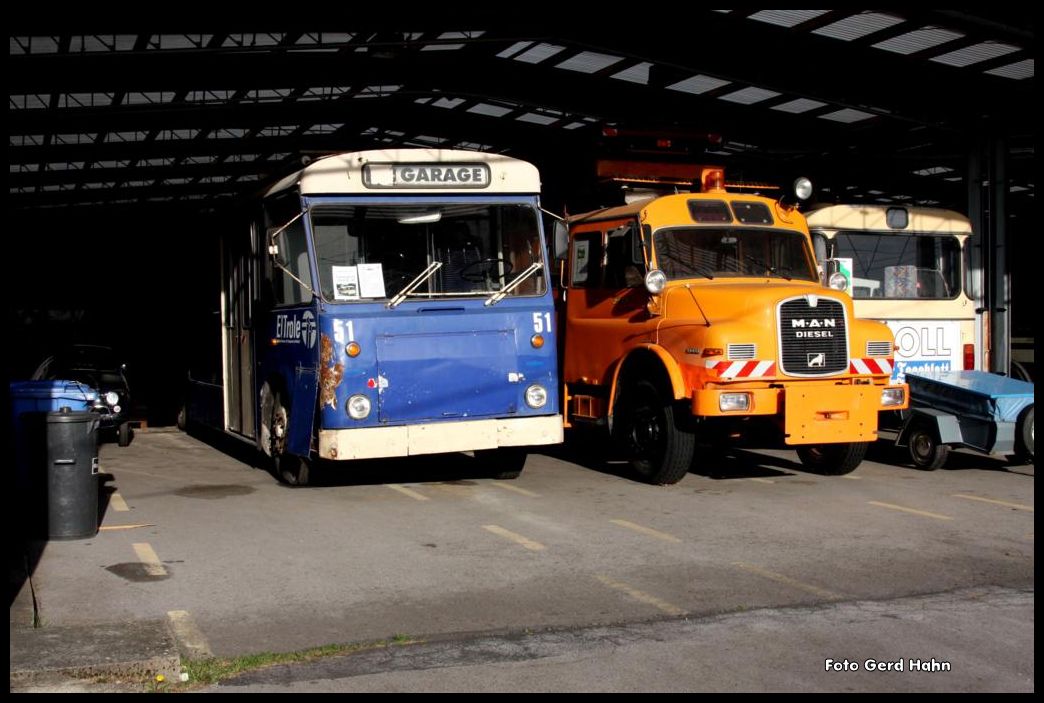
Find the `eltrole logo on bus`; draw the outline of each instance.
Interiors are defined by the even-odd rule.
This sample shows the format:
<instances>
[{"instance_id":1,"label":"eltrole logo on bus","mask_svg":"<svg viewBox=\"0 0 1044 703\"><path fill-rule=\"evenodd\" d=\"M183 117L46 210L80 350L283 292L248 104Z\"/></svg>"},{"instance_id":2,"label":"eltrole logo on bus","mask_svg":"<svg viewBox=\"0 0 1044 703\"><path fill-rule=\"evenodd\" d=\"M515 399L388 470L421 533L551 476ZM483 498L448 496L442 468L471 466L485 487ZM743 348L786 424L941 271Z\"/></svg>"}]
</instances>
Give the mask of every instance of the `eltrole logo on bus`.
<instances>
[{"instance_id":1,"label":"eltrole logo on bus","mask_svg":"<svg viewBox=\"0 0 1044 703\"><path fill-rule=\"evenodd\" d=\"M277 315L275 337L282 343L303 343L306 347L311 348L315 346L317 335L317 327L313 312L304 310L300 317L283 314Z\"/></svg>"}]
</instances>

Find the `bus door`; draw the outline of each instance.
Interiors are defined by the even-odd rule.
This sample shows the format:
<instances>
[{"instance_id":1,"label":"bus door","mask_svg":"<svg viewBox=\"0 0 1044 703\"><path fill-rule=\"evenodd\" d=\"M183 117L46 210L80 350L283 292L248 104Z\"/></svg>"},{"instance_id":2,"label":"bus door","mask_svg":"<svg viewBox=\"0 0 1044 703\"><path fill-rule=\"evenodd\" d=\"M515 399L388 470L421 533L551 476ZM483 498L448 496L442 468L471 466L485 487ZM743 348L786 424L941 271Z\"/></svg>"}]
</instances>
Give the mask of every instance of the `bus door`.
<instances>
[{"instance_id":1,"label":"bus door","mask_svg":"<svg viewBox=\"0 0 1044 703\"><path fill-rule=\"evenodd\" d=\"M226 429L251 438L255 437L255 396L253 344L253 314L257 288L255 263L257 254L257 226L252 224L249 231L241 235L227 237L223 251L224 346L225 352L224 376Z\"/></svg>"}]
</instances>

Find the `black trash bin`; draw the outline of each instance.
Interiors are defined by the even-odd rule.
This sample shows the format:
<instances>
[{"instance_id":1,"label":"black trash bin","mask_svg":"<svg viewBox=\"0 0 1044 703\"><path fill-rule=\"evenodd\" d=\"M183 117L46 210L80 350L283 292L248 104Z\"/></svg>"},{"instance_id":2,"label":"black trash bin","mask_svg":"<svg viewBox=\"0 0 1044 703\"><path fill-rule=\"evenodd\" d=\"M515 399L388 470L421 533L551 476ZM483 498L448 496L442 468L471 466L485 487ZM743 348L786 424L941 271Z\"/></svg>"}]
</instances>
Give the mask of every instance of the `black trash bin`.
<instances>
[{"instance_id":1,"label":"black trash bin","mask_svg":"<svg viewBox=\"0 0 1044 703\"><path fill-rule=\"evenodd\" d=\"M97 440L98 416L90 412L74 412L64 406L61 411L47 413L47 496L48 536L52 539L81 539L95 536L98 530L98 479Z\"/></svg>"}]
</instances>

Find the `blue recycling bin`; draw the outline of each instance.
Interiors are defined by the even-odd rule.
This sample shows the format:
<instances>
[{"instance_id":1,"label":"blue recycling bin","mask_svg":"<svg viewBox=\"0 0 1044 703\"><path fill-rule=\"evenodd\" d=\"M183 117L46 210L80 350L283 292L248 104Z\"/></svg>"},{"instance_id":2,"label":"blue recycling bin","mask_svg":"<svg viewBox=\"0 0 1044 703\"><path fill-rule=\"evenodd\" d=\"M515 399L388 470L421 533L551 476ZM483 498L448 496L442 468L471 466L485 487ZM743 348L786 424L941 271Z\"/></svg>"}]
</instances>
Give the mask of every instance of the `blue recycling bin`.
<instances>
[{"instance_id":1,"label":"blue recycling bin","mask_svg":"<svg viewBox=\"0 0 1044 703\"><path fill-rule=\"evenodd\" d=\"M90 411L97 397L97 392L82 383L68 380L10 381L10 394L15 477L14 475L15 503L24 513L18 524L27 525L30 531L37 533L46 530L46 524L39 523L46 515L47 447L47 414L67 407L72 412Z\"/></svg>"}]
</instances>

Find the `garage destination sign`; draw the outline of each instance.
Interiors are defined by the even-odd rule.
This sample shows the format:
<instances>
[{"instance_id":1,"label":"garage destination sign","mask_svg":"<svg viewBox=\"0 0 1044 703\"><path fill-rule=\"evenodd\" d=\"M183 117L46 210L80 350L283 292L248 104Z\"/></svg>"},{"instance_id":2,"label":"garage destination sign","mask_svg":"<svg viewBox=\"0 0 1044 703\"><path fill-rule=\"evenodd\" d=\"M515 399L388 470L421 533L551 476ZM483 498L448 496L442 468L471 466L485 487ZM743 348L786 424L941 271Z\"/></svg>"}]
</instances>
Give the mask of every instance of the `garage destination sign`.
<instances>
[{"instance_id":1,"label":"garage destination sign","mask_svg":"<svg viewBox=\"0 0 1044 703\"><path fill-rule=\"evenodd\" d=\"M363 183L368 188L422 188L426 189L449 188L455 189L466 188L487 188L490 184L490 169L487 164L475 163L443 163L435 165L428 163L417 164L403 163L370 163L363 166Z\"/></svg>"}]
</instances>

